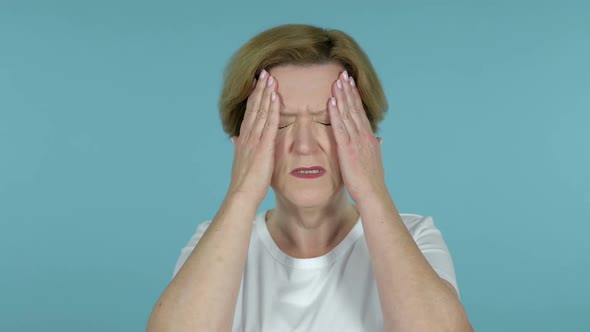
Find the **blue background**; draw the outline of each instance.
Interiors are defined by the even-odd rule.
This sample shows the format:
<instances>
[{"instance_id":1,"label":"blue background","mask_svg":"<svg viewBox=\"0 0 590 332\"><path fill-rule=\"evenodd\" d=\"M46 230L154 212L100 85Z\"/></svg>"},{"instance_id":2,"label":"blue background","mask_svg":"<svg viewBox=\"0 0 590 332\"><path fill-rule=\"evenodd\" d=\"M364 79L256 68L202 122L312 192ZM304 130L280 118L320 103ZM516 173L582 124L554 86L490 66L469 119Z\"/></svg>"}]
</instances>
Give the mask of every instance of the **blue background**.
<instances>
[{"instance_id":1,"label":"blue background","mask_svg":"<svg viewBox=\"0 0 590 332\"><path fill-rule=\"evenodd\" d=\"M234 148L222 132L217 109L223 67L235 50L260 31L283 23L306 23L341 29L352 35L372 58L388 97L391 108L381 128L388 188L401 212L433 215L454 257L462 299L476 331L579 331L586 328L589 309L590 155L590 3L582 1L397 1L365 3L358 1L261 1L200 3L196 1L0 1L0 292L0 331L143 331L153 306L170 280L177 257L199 223L213 217L227 190ZM272 207L274 200L271 191L259 209Z\"/></svg>"}]
</instances>

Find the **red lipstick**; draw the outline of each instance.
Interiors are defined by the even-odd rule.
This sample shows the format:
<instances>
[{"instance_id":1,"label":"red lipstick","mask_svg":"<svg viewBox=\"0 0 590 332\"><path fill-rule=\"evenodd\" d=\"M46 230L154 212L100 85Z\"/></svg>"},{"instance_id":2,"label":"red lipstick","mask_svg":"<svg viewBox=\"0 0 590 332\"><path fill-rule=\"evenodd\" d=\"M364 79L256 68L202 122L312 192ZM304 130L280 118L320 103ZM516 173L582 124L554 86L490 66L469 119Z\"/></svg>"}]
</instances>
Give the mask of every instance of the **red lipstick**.
<instances>
[{"instance_id":1,"label":"red lipstick","mask_svg":"<svg viewBox=\"0 0 590 332\"><path fill-rule=\"evenodd\" d=\"M319 166L314 166L310 167L306 167L298 168L292 170L290 174L295 177L305 179L311 179L318 178L322 176L326 173L325 169Z\"/></svg>"}]
</instances>

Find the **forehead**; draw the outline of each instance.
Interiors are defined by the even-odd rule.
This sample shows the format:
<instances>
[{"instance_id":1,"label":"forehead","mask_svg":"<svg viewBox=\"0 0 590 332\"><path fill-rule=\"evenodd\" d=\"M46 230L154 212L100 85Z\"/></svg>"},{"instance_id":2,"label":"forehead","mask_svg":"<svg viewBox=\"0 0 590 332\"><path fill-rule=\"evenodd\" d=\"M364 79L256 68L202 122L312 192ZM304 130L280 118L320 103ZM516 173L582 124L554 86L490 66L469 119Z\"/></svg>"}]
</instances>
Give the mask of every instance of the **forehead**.
<instances>
[{"instance_id":1,"label":"forehead","mask_svg":"<svg viewBox=\"0 0 590 332\"><path fill-rule=\"evenodd\" d=\"M270 74L277 79L277 90L282 100L281 111L291 113L308 112L325 109L329 98L332 96L331 87L340 74L344 69L340 64L332 63L327 64L301 65L288 65L278 66L270 70Z\"/></svg>"}]
</instances>

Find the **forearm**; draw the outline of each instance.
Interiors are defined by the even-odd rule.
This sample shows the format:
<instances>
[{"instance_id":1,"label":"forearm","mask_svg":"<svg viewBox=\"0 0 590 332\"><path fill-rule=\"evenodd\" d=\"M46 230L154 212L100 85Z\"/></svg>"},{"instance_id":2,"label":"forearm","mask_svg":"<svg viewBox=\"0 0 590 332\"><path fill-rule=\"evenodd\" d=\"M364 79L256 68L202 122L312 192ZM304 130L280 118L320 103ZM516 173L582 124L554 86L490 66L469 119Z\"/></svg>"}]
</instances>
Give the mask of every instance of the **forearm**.
<instances>
[{"instance_id":1,"label":"forearm","mask_svg":"<svg viewBox=\"0 0 590 332\"><path fill-rule=\"evenodd\" d=\"M257 205L241 197L231 195L227 197L210 225L187 260L161 296L152 312L148 325L147 331L230 331L233 323L234 313L242 276L245 265Z\"/></svg>"},{"instance_id":2,"label":"forearm","mask_svg":"<svg viewBox=\"0 0 590 332\"><path fill-rule=\"evenodd\" d=\"M368 248L376 281L385 324L387 331L472 331L464 309L457 296L443 282L425 259L403 222L387 190L384 190L357 203L360 212Z\"/></svg>"}]
</instances>

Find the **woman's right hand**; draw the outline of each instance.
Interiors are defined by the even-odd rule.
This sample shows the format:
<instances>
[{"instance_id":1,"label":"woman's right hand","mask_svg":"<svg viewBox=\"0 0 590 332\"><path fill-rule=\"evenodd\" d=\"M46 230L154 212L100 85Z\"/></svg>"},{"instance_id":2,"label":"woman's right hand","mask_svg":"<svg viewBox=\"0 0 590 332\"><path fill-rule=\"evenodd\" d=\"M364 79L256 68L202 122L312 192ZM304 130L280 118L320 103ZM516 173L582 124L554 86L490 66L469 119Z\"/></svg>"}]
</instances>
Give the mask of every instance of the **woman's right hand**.
<instances>
[{"instance_id":1,"label":"woman's right hand","mask_svg":"<svg viewBox=\"0 0 590 332\"><path fill-rule=\"evenodd\" d=\"M279 122L279 99L276 89L277 83L273 77L263 69L248 100L243 120L241 124L239 136L231 137L234 144L234 158L232 168L231 182L228 193L233 194L238 193L255 201L259 205L265 197L270 185L274 164L275 139Z\"/></svg>"}]
</instances>

